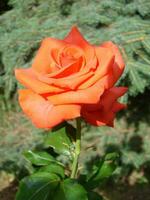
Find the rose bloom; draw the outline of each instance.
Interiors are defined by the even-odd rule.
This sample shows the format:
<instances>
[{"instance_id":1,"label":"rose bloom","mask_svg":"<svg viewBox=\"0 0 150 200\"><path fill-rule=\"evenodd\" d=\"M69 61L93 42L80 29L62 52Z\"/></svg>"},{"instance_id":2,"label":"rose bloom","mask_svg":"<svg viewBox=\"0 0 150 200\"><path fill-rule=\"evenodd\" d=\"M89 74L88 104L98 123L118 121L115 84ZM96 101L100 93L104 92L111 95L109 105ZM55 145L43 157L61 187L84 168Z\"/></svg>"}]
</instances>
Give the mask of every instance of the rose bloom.
<instances>
[{"instance_id":1,"label":"rose bloom","mask_svg":"<svg viewBox=\"0 0 150 200\"><path fill-rule=\"evenodd\" d=\"M84 39L82 35L76 27L73 27L68 35L62 40L51 38L45 38L42 42L40 47L34 59L31 67L26 69L16 69L15 72L16 77L21 84L26 88L19 90L19 102L21 107L24 112L38 128L51 128L60 123L66 120L73 119L81 116L89 123L93 125L100 126L104 125L113 126L114 117L117 112L125 107L125 105L118 102L117 99L123 95L128 89L124 87L114 87L114 85L121 75L124 69L124 62L117 46L111 42L106 42L98 46L91 45Z\"/></svg>"}]
</instances>

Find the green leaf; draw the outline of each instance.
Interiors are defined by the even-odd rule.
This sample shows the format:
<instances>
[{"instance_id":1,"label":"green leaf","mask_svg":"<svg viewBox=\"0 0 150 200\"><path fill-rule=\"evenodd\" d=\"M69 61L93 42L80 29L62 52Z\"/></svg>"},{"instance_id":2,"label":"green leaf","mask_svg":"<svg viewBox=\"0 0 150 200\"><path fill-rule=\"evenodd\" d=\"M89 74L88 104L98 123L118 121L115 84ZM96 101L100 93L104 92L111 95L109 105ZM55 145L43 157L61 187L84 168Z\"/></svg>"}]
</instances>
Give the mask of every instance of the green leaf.
<instances>
[{"instance_id":1,"label":"green leaf","mask_svg":"<svg viewBox=\"0 0 150 200\"><path fill-rule=\"evenodd\" d=\"M71 156L71 152L73 147L72 140L73 142L73 136L74 136L76 131L74 127L69 124L65 123L65 126L60 128L60 129L55 128L55 129L51 130L53 131L49 133L45 141L45 146L48 147L52 147L56 153L61 154L68 155L66 156Z\"/></svg>"},{"instance_id":2,"label":"green leaf","mask_svg":"<svg viewBox=\"0 0 150 200\"><path fill-rule=\"evenodd\" d=\"M88 200L103 200L103 198L98 194L96 192L90 191L88 194Z\"/></svg>"},{"instance_id":3,"label":"green leaf","mask_svg":"<svg viewBox=\"0 0 150 200\"><path fill-rule=\"evenodd\" d=\"M119 154L115 152L111 153L109 153L105 155L104 159L105 161L110 160L115 162L118 161L119 157Z\"/></svg>"},{"instance_id":4,"label":"green leaf","mask_svg":"<svg viewBox=\"0 0 150 200\"><path fill-rule=\"evenodd\" d=\"M66 177L65 176L64 172L64 168L61 166L57 164L53 163L47 166L41 167L39 170L39 172L46 172L55 174L61 177L62 178Z\"/></svg>"},{"instance_id":5,"label":"green leaf","mask_svg":"<svg viewBox=\"0 0 150 200\"><path fill-rule=\"evenodd\" d=\"M26 152L25 151L24 155L26 158L27 159L33 164L38 166L42 166L49 165L51 163L57 162L55 158L46 152L44 151L38 152L34 152L30 150Z\"/></svg>"},{"instance_id":6,"label":"green leaf","mask_svg":"<svg viewBox=\"0 0 150 200\"><path fill-rule=\"evenodd\" d=\"M94 165L91 174L88 179L87 186L89 188L94 188L96 187L101 183L111 176L115 170L117 166L117 162L119 155L118 157L118 153L110 153L106 155L103 160L101 160Z\"/></svg>"},{"instance_id":7,"label":"green leaf","mask_svg":"<svg viewBox=\"0 0 150 200\"><path fill-rule=\"evenodd\" d=\"M77 183L75 180L71 179L67 179L63 181L60 185L55 194L55 196L53 200L88 200L87 193L83 186Z\"/></svg>"},{"instance_id":8,"label":"green leaf","mask_svg":"<svg viewBox=\"0 0 150 200\"><path fill-rule=\"evenodd\" d=\"M60 179L57 175L48 173L46 172L39 172L25 178L20 182L19 189L16 196L16 200L47 200L52 199L53 196L55 191L54 191L58 185L60 181Z\"/></svg>"},{"instance_id":9,"label":"green leaf","mask_svg":"<svg viewBox=\"0 0 150 200\"><path fill-rule=\"evenodd\" d=\"M119 156L118 155L117 153L109 153L111 154L107 154L103 163L98 173L97 174L97 179L104 179L110 177L115 170L117 166L117 162L115 161L117 161Z\"/></svg>"}]
</instances>

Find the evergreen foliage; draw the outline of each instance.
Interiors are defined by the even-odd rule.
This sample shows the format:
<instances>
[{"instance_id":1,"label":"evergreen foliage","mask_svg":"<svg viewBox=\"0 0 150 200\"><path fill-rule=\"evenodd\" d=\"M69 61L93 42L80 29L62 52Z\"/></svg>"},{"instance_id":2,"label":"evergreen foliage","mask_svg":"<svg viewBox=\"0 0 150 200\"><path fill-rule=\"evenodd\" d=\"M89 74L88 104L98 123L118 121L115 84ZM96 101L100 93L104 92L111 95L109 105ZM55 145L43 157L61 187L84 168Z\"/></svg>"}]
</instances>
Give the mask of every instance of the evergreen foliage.
<instances>
[{"instance_id":1,"label":"evergreen foliage","mask_svg":"<svg viewBox=\"0 0 150 200\"><path fill-rule=\"evenodd\" d=\"M0 92L4 102L8 104L10 98L12 98L15 93L17 84L13 73L14 67L29 67L32 61L33 56L38 48L41 41L44 37L54 37L63 38L67 33L72 25L77 24L87 39L92 43L97 45L106 40L111 40L118 44L126 62L126 69L121 80L122 84L129 86L129 96L135 96L139 93L143 93L146 87L150 86L150 22L149 24L150 16L150 1L144 0L24 0L8 0L10 1L3 0L3 13L1 10L0 21Z\"/></svg>"}]
</instances>

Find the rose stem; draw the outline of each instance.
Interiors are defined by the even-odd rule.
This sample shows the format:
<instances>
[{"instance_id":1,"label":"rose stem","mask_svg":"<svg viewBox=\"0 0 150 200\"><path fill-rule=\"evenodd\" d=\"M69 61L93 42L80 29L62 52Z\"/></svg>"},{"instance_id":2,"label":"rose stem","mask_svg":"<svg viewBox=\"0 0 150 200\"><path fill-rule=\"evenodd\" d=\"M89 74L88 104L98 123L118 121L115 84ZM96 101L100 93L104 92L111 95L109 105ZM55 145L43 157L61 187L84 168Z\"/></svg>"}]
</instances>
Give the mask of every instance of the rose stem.
<instances>
[{"instance_id":1,"label":"rose stem","mask_svg":"<svg viewBox=\"0 0 150 200\"><path fill-rule=\"evenodd\" d=\"M78 169L78 161L81 149L81 119L79 118L77 118L76 121L77 130L76 135L75 151L75 154L72 166L71 178L76 178L77 173Z\"/></svg>"}]
</instances>

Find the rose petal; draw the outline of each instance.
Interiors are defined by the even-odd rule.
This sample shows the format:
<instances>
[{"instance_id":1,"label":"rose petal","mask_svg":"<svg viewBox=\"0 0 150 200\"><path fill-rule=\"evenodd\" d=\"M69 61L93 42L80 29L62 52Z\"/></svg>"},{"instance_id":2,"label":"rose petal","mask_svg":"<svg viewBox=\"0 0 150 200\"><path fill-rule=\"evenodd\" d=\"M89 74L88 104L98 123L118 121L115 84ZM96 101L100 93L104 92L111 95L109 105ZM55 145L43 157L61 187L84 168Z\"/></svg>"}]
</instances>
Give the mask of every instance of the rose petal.
<instances>
[{"instance_id":1,"label":"rose petal","mask_svg":"<svg viewBox=\"0 0 150 200\"><path fill-rule=\"evenodd\" d=\"M82 104L80 103L84 104L88 103L91 104L98 103L99 99L102 94L104 90L104 88L100 81L99 80L96 84L84 90L70 91L65 92L60 94L52 95L47 95L47 99L53 104L55 105L66 104L75 104L73 103Z\"/></svg>"},{"instance_id":2,"label":"rose petal","mask_svg":"<svg viewBox=\"0 0 150 200\"><path fill-rule=\"evenodd\" d=\"M64 48L59 51L59 55L58 59L60 64L62 67L70 65L70 63L74 63L77 60L82 57L84 57L84 51L80 48L74 45L69 45L71 44L67 45L66 44L65 48Z\"/></svg>"},{"instance_id":3,"label":"rose petal","mask_svg":"<svg viewBox=\"0 0 150 200\"><path fill-rule=\"evenodd\" d=\"M115 113L112 112L112 111L105 113L107 112L103 112L99 110L97 111L92 112L88 112L84 110L84 111L81 112L81 114L85 120L86 121L90 124L96 126L113 126L113 121L115 117Z\"/></svg>"},{"instance_id":4,"label":"rose petal","mask_svg":"<svg viewBox=\"0 0 150 200\"><path fill-rule=\"evenodd\" d=\"M127 108L127 105L117 102L116 101L113 105L112 110L115 114L116 113L123 109Z\"/></svg>"},{"instance_id":5,"label":"rose petal","mask_svg":"<svg viewBox=\"0 0 150 200\"><path fill-rule=\"evenodd\" d=\"M108 125L109 126L113 126L115 115L117 112L127 107L125 105L118 102L117 103L117 99L124 94L127 90L127 88L123 87L114 87L105 92L101 97L99 101L99 103L91 105L86 105L82 106L81 114L86 121L93 125L98 126Z\"/></svg>"},{"instance_id":6,"label":"rose petal","mask_svg":"<svg viewBox=\"0 0 150 200\"><path fill-rule=\"evenodd\" d=\"M72 78L70 79L76 78L80 76L83 76L84 74L88 74L87 73L92 71L92 72L96 69L97 65L97 59L94 55L94 57L89 63L85 63L84 59L83 61L85 64L84 68L83 69L81 65L81 69L83 70L81 70L74 74L74 73L71 74L67 77L64 78L67 79L65 78L69 79ZM68 66L63 68L58 71L48 74L46 74L46 77L51 78L58 78L59 76L59 79L64 70L67 70L68 67L71 67L71 65ZM82 64L83 66L83 63Z\"/></svg>"},{"instance_id":7,"label":"rose petal","mask_svg":"<svg viewBox=\"0 0 150 200\"><path fill-rule=\"evenodd\" d=\"M37 53L33 62L32 67L32 68L38 72L42 73L43 74L50 73L58 70L56 63L55 65L55 60L53 58L51 54L52 49L59 49L65 46L67 44L64 41L52 38L45 38L42 42L40 48Z\"/></svg>"},{"instance_id":8,"label":"rose petal","mask_svg":"<svg viewBox=\"0 0 150 200\"><path fill-rule=\"evenodd\" d=\"M114 74L115 81L117 81L119 77L120 77L123 72L125 65L120 52L118 48L115 44L110 41L106 42L105 42L100 46L102 46L106 48L111 49L115 56L115 61L113 69L115 71L113 72Z\"/></svg>"},{"instance_id":9,"label":"rose petal","mask_svg":"<svg viewBox=\"0 0 150 200\"><path fill-rule=\"evenodd\" d=\"M50 74L48 74L48 77L51 78L55 78L57 79L67 77L73 74L78 72L84 63L83 57L80 57L79 59L72 63L71 63L67 66L63 67L58 71L54 72Z\"/></svg>"},{"instance_id":10,"label":"rose petal","mask_svg":"<svg viewBox=\"0 0 150 200\"><path fill-rule=\"evenodd\" d=\"M38 128L49 128L53 127L58 124L66 120L72 119L80 116L80 106L78 105L62 105L56 106L52 105L49 101L47 101L42 97L39 95L35 93L30 90L25 89L23 90L19 90L19 101L22 108L24 112L32 121Z\"/></svg>"},{"instance_id":11,"label":"rose petal","mask_svg":"<svg viewBox=\"0 0 150 200\"><path fill-rule=\"evenodd\" d=\"M64 91L62 88L54 87L56 86L51 86L38 80L36 75L32 69L30 68L26 69L15 69L15 75L18 81L26 87L30 89L39 94L48 93L58 93Z\"/></svg>"},{"instance_id":12,"label":"rose petal","mask_svg":"<svg viewBox=\"0 0 150 200\"><path fill-rule=\"evenodd\" d=\"M101 96L98 103L96 104L87 104L87 105L85 104L84 108L88 111L93 111L100 110L102 107L103 111L107 112L107 111L111 110L112 106L117 100L119 98L124 95L127 91L127 88L125 87L114 87L108 90L104 91L103 95Z\"/></svg>"},{"instance_id":13,"label":"rose petal","mask_svg":"<svg viewBox=\"0 0 150 200\"><path fill-rule=\"evenodd\" d=\"M73 90L77 89L78 86L82 84L82 83L86 81L91 77L93 76L93 72L91 72L78 76L74 77L74 76L56 79L54 78L50 78L43 76L42 75L38 77L39 80L45 83L56 86L60 88L64 88Z\"/></svg>"},{"instance_id":14,"label":"rose petal","mask_svg":"<svg viewBox=\"0 0 150 200\"><path fill-rule=\"evenodd\" d=\"M114 87L110 89L105 92L102 97L100 103L100 104L103 108L105 112L106 111L110 110L113 104L116 100L122 96L127 92L127 88L125 87Z\"/></svg>"},{"instance_id":15,"label":"rose petal","mask_svg":"<svg viewBox=\"0 0 150 200\"><path fill-rule=\"evenodd\" d=\"M80 89L84 89L89 87L95 83L101 78L107 74L109 74L111 71L113 67L114 61L114 55L111 50L110 50L106 48L105 48L97 47L99 48L95 48L96 55L98 60L98 63L97 70L95 70L95 75L90 79L84 83L78 88Z\"/></svg>"},{"instance_id":16,"label":"rose petal","mask_svg":"<svg viewBox=\"0 0 150 200\"><path fill-rule=\"evenodd\" d=\"M87 42L79 31L77 27L75 26L73 26L71 30L64 40L65 41L71 44L72 44L76 45L80 47L84 50L87 63L94 57L94 47L92 46Z\"/></svg>"}]
</instances>

